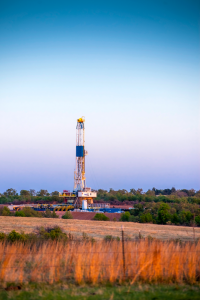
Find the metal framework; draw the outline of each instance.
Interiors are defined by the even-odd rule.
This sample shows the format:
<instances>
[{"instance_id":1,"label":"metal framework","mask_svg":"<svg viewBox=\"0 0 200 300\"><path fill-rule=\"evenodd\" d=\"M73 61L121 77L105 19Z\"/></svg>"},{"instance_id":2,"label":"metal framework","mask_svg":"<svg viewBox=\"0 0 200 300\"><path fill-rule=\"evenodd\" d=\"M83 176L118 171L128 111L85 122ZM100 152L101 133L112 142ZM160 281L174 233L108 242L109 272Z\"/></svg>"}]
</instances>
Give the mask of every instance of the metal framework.
<instances>
[{"instance_id":1,"label":"metal framework","mask_svg":"<svg viewBox=\"0 0 200 300\"><path fill-rule=\"evenodd\" d=\"M74 191L83 191L86 187L85 168L85 156L87 155L87 151L85 151L85 125L84 127L85 118L83 117L78 119L77 118L76 135L76 167L74 173Z\"/></svg>"},{"instance_id":2,"label":"metal framework","mask_svg":"<svg viewBox=\"0 0 200 300\"><path fill-rule=\"evenodd\" d=\"M97 193L89 188L86 187L85 166L85 157L88 153L85 149L85 128L84 124L85 122L85 118L83 117L78 119L77 118L76 135L76 165L74 173L74 189L72 193L71 192L67 190L63 190L63 193L59 193L59 197L63 197L63 201L68 205L72 205L76 208L80 208L84 199L84 201L86 200L89 205L93 204L93 199L97 197Z\"/></svg>"}]
</instances>

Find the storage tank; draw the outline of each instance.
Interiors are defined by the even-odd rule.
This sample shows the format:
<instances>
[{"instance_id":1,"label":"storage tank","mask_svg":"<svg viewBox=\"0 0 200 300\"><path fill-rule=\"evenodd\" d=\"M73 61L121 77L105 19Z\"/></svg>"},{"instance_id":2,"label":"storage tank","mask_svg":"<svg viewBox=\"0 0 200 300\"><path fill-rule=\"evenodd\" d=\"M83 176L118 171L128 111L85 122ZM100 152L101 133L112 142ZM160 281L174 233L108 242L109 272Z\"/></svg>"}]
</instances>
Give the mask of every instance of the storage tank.
<instances>
[{"instance_id":1,"label":"storage tank","mask_svg":"<svg viewBox=\"0 0 200 300\"><path fill-rule=\"evenodd\" d=\"M82 200L82 210L87 210L87 200Z\"/></svg>"}]
</instances>

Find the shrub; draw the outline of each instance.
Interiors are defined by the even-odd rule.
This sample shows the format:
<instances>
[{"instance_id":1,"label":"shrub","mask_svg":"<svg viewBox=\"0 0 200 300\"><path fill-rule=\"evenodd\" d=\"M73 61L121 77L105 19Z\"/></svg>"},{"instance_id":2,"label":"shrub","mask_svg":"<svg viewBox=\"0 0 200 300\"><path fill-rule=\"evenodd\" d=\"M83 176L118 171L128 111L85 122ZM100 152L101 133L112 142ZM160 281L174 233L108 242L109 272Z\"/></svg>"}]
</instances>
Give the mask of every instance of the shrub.
<instances>
[{"instance_id":1,"label":"shrub","mask_svg":"<svg viewBox=\"0 0 200 300\"><path fill-rule=\"evenodd\" d=\"M87 233L83 232L82 235L83 240L89 240L89 237Z\"/></svg>"},{"instance_id":2,"label":"shrub","mask_svg":"<svg viewBox=\"0 0 200 300\"><path fill-rule=\"evenodd\" d=\"M195 219L196 224L199 226L200 226L200 216L196 216Z\"/></svg>"},{"instance_id":3,"label":"shrub","mask_svg":"<svg viewBox=\"0 0 200 300\"><path fill-rule=\"evenodd\" d=\"M140 222L143 223L149 223L153 221L152 215L149 213L144 214L146 213L144 213L140 215Z\"/></svg>"},{"instance_id":4,"label":"shrub","mask_svg":"<svg viewBox=\"0 0 200 300\"><path fill-rule=\"evenodd\" d=\"M62 240L66 241L68 238L67 234L63 233L61 228L57 226L49 228L40 227L37 233L37 234L32 233L28 234L23 233L25 232L19 233L14 230L7 234L0 232L0 241L2 241L6 240L13 243L16 242L39 241L37 240Z\"/></svg>"},{"instance_id":5,"label":"shrub","mask_svg":"<svg viewBox=\"0 0 200 300\"><path fill-rule=\"evenodd\" d=\"M40 218L42 217L42 213L37 211L36 211L30 207L25 207L20 211L23 212L25 215L25 217L40 217Z\"/></svg>"},{"instance_id":6,"label":"shrub","mask_svg":"<svg viewBox=\"0 0 200 300\"><path fill-rule=\"evenodd\" d=\"M12 242L19 241L26 241L28 239L27 235L26 235L23 233L21 234L17 232L15 230L11 231L8 235L8 238L7 236L8 241Z\"/></svg>"},{"instance_id":7,"label":"shrub","mask_svg":"<svg viewBox=\"0 0 200 300\"><path fill-rule=\"evenodd\" d=\"M15 214L16 217L26 217L26 216L23 210L19 211L16 211Z\"/></svg>"},{"instance_id":8,"label":"shrub","mask_svg":"<svg viewBox=\"0 0 200 300\"><path fill-rule=\"evenodd\" d=\"M43 227L39 228L39 238L45 239L58 240L64 239L65 241L68 238L66 234L62 232L61 228L58 226L54 226L56 227L45 228Z\"/></svg>"},{"instance_id":9,"label":"shrub","mask_svg":"<svg viewBox=\"0 0 200 300\"><path fill-rule=\"evenodd\" d=\"M104 237L104 240L108 242L110 241L114 241L115 240L120 241L120 238L118 237L113 237L112 235L108 235Z\"/></svg>"},{"instance_id":10,"label":"shrub","mask_svg":"<svg viewBox=\"0 0 200 300\"><path fill-rule=\"evenodd\" d=\"M93 220L105 221L109 221L110 219L102 213L98 213L94 216Z\"/></svg>"},{"instance_id":11,"label":"shrub","mask_svg":"<svg viewBox=\"0 0 200 300\"><path fill-rule=\"evenodd\" d=\"M131 216L129 212L125 212L123 213L122 214L120 220L120 221L127 222L130 220L130 216Z\"/></svg>"},{"instance_id":12,"label":"shrub","mask_svg":"<svg viewBox=\"0 0 200 300\"><path fill-rule=\"evenodd\" d=\"M176 225L179 224L180 221L178 216L177 213L174 213L171 218L171 222Z\"/></svg>"},{"instance_id":13,"label":"shrub","mask_svg":"<svg viewBox=\"0 0 200 300\"><path fill-rule=\"evenodd\" d=\"M10 216L11 214L11 213L7 206L4 206L4 207L0 209L0 215L5 216Z\"/></svg>"},{"instance_id":14,"label":"shrub","mask_svg":"<svg viewBox=\"0 0 200 300\"><path fill-rule=\"evenodd\" d=\"M166 224L167 221L170 221L171 217L171 215L169 213L170 207L169 205L165 203L161 203L161 204L158 210L158 216L157 220L158 224Z\"/></svg>"},{"instance_id":15,"label":"shrub","mask_svg":"<svg viewBox=\"0 0 200 300\"><path fill-rule=\"evenodd\" d=\"M61 217L64 219L73 219L73 217L70 211L66 211L66 213Z\"/></svg>"},{"instance_id":16,"label":"shrub","mask_svg":"<svg viewBox=\"0 0 200 300\"><path fill-rule=\"evenodd\" d=\"M2 232L0 232L0 241L2 241L6 239L6 234Z\"/></svg>"},{"instance_id":17,"label":"shrub","mask_svg":"<svg viewBox=\"0 0 200 300\"><path fill-rule=\"evenodd\" d=\"M50 232L50 237L52 240L56 240L62 237L63 234L61 228L57 226L53 228Z\"/></svg>"},{"instance_id":18,"label":"shrub","mask_svg":"<svg viewBox=\"0 0 200 300\"><path fill-rule=\"evenodd\" d=\"M59 217L55 212L55 211L52 212L48 209L47 208L44 214L43 212L43 217L50 218L58 218Z\"/></svg>"},{"instance_id":19,"label":"shrub","mask_svg":"<svg viewBox=\"0 0 200 300\"><path fill-rule=\"evenodd\" d=\"M135 216L131 215L129 219L129 222L139 222L140 221L140 217L139 216Z\"/></svg>"}]
</instances>

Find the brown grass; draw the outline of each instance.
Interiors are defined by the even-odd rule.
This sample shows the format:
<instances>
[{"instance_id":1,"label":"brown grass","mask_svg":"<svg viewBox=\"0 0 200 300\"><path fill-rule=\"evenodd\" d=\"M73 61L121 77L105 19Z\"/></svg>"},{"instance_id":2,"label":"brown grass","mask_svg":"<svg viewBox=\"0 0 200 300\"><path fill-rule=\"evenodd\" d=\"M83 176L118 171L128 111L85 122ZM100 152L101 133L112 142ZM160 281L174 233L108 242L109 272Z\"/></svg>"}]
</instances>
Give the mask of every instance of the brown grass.
<instances>
[{"instance_id":1,"label":"brown grass","mask_svg":"<svg viewBox=\"0 0 200 300\"><path fill-rule=\"evenodd\" d=\"M200 242L196 243L187 242L182 244L174 242L165 242L156 240L150 241L146 239L135 241L125 241L125 275L123 268L122 242L116 241L108 243L102 241L96 242L78 242L70 241L66 243L60 242L45 242L39 245L35 243L31 245L29 244L16 243L12 244L0 243L0 255L1 259L0 270L0 280L3 282L47 282L51 283L69 280L79 283L84 282L99 283L107 281L111 283L118 281L121 282L125 279L129 279L133 283L139 281L153 283L159 282L196 283L200 278Z\"/></svg>"},{"instance_id":2,"label":"brown grass","mask_svg":"<svg viewBox=\"0 0 200 300\"><path fill-rule=\"evenodd\" d=\"M73 236L78 238L82 237L82 233L85 232L89 237L93 237L96 239L103 239L107 235L111 235L115 237L121 237L121 226L124 225L125 234L132 239L137 238L140 232L143 237L148 237L149 235L154 238L165 240L174 239L179 239L183 241L194 241L193 227L176 226L166 225L146 224L134 223L130 222L126 223L122 222L89 221L85 220L70 220L58 219L36 218L7 217L0 216L0 232L8 233L14 229L19 232L23 231L27 233L35 232L39 226L49 227L52 226L60 226L64 232L73 234ZM195 235L196 239L200 239L200 227L195 227Z\"/></svg>"}]
</instances>

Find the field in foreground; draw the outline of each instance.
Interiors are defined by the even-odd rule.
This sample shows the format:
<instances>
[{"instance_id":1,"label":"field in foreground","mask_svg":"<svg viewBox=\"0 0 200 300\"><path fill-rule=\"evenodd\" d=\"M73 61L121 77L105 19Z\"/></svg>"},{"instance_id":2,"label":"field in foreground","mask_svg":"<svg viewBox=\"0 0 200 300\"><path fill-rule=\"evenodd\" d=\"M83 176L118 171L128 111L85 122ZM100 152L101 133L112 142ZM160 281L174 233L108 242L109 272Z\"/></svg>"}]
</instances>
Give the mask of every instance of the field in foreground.
<instances>
[{"instance_id":1,"label":"field in foreground","mask_svg":"<svg viewBox=\"0 0 200 300\"><path fill-rule=\"evenodd\" d=\"M14 299L23 300L27 299L32 300L59 300L63 299L82 300L90 300L94 299L99 300L119 300L123 299L132 300L160 300L158 299L167 300L167 299L174 300L198 300L200 297L200 290L199 286L177 285L160 285L162 286L154 285L147 285L125 286L98 287L84 286L86 287L72 286L63 285L50 287L48 286L33 286L29 285L24 287L19 291L8 291L2 290L0 293L0 300L16 300Z\"/></svg>"},{"instance_id":2,"label":"field in foreground","mask_svg":"<svg viewBox=\"0 0 200 300\"><path fill-rule=\"evenodd\" d=\"M152 236L150 237L166 240L173 239L177 239L185 241L193 241L195 236L195 239L200 239L200 227L195 227L195 235L192 227L176 226L166 225L146 224L127 222L110 222L98 221L76 220L53 219L43 218L36 218L14 217L0 216L0 232L8 233L13 230L19 231L23 231L26 233L36 232L37 228L42 226L45 227L56 226L60 226L64 232L70 233L75 237L82 237L83 232L87 234L90 237L97 239L103 239L107 235L111 235L115 237L121 237L121 226L124 226L125 236L131 239L138 237L139 233L144 237Z\"/></svg>"},{"instance_id":3,"label":"field in foreground","mask_svg":"<svg viewBox=\"0 0 200 300\"><path fill-rule=\"evenodd\" d=\"M94 242L89 240L82 240L76 241L70 240L50 241L44 240L12 243L4 241L0 243L0 283L6 283L13 282L17 283L30 282L47 282L51 284L58 282L70 282L80 284L88 282L94 284L117 283L129 282L131 285L137 282L154 283L188 283L192 284L199 283L200 279L200 241L196 243L188 242L182 243L162 241L156 240L143 239L132 241L125 241L123 249L122 242L114 240L109 242L103 241Z\"/></svg>"}]
</instances>

